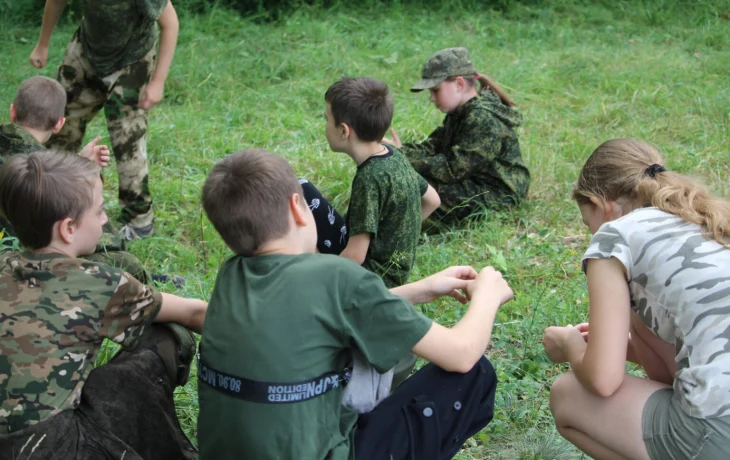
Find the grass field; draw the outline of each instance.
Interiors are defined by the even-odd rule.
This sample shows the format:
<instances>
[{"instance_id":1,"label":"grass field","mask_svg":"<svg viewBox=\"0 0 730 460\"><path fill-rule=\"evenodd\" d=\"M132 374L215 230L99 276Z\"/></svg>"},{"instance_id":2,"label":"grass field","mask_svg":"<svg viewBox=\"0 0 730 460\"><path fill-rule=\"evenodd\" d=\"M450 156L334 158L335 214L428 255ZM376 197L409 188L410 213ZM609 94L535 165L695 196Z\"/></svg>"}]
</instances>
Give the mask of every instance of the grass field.
<instances>
[{"instance_id":1,"label":"grass field","mask_svg":"<svg viewBox=\"0 0 730 460\"><path fill-rule=\"evenodd\" d=\"M504 272L517 296L499 312L489 353L500 379L495 420L467 443L458 459L561 459L581 456L556 435L548 408L549 384L565 368L548 363L539 340L545 326L580 322L587 317L587 299L579 262L589 238L569 192L585 159L604 139L633 136L651 141L665 151L668 168L702 178L724 197L730 195L728 156L730 116L730 1L582 2L577 0L531 3L501 2L507 11L465 10L458 2L431 9L395 5L384 8L302 8L274 23L256 23L219 8L199 16L182 13L179 45L163 103L152 111L148 144L156 215L155 237L133 243L131 251L155 271L177 272L189 279L183 295L209 298L217 268L230 254L202 212L199 199L202 183L215 160L244 147L263 147L288 157L298 174L309 178L341 209L346 209L349 185L355 169L349 157L329 152L324 135L324 90L342 75L374 77L389 82L396 101L395 125L404 141L423 139L444 117L428 103L426 94L411 94L407 88L419 78L422 63L436 50L451 46L467 46L478 69L496 79L517 102L526 122L520 131L523 155L533 175L529 202L517 210L491 214L449 233L428 237L418 251L414 279L454 264L493 265ZM37 26L15 24L4 18L0 23L4 52L0 54L0 99L8 106L20 81L38 72L27 61L38 34ZM186 431L195 436L197 408L196 384L194 379L178 393L179 412ZM422 311L442 323L453 324L465 310L456 301L444 300L424 306ZM55 31L46 75L53 75L74 28L68 23ZM111 216L117 216L115 169L111 166L105 185ZM86 136L107 135L101 115L91 126Z\"/></svg>"}]
</instances>

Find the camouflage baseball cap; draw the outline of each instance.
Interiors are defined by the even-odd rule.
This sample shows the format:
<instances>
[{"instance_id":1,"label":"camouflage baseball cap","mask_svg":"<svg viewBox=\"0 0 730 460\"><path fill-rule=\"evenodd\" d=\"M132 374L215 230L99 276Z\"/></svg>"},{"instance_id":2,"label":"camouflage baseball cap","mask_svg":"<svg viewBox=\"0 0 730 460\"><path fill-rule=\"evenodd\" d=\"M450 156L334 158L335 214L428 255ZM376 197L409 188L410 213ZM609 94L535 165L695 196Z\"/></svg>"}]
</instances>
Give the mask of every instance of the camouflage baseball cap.
<instances>
[{"instance_id":1,"label":"camouflage baseball cap","mask_svg":"<svg viewBox=\"0 0 730 460\"><path fill-rule=\"evenodd\" d=\"M411 88L412 93L435 87L449 77L453 76L472 75L478 73L470 60L468 49L461 47L456 48L450 48L439 51L429 58L425 64L422 71L422 79Z\"/></svg>"}]
</instances>

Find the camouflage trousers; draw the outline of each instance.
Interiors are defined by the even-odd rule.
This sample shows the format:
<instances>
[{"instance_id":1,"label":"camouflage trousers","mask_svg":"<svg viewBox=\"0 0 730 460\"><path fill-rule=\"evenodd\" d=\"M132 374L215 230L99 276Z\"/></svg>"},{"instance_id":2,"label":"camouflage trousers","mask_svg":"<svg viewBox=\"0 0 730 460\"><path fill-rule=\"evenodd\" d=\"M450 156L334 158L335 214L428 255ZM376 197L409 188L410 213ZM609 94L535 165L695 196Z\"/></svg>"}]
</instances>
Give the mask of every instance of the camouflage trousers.
<instances>
[{"instance_id":1,"label":"camouflage trousers","mask_svg":"<svg viewBox=\"0 0 730 460\"><path fill-rule=\"evenodd\" d=\"M103 107L117 168L119 181L119 201L122 208L122 221L134 227L144 227L153 223L152 201L149 185L146 142L148 118L148 112L138 107L139 98L154 69L156 50L155 46L140 60L107 76L98 75L92 64L84 55L77 31L68 46L58 72L57 78L67 92L66 122L60 132L50 138L47 144L48 148L71 152L79 152L87 125Z\"/></svg>"},{"instance_id":2,"label":"camouflage trousers","mask_svg":"<svg viewBox=\"0 0 730 460\"><path fill-rule=\"evenodd\" d=\"M517 204L517 199L469 180L465 180L461 182L449 184L430 183L437 191L441 200L441 205L429 218L423 226L425 230L429 228L434 229L455 224L475 214L488 209L497 209Z\"/></svg>"},{"instance_id":3,"label":"camouflage trousers","mask_svg":"<svg viewBox=\"0 0 730 460\"><path fill-rule=\"evenodd\" d=\"M106 459L110 460L197 459L197 452L181 429L176 413L173 396L174 387L181 382L181 372L173 376L170 368L183 369L187 372L195 351L194 337L187 331L189 338L163 325L155 324L149 327L134 350L120 352L109 362L93 370L84 385L79 406L75 409L62 412L46 420L19 431L0 435L0 460L66 459L87 460Z\"/></svg>"}]
</instances>

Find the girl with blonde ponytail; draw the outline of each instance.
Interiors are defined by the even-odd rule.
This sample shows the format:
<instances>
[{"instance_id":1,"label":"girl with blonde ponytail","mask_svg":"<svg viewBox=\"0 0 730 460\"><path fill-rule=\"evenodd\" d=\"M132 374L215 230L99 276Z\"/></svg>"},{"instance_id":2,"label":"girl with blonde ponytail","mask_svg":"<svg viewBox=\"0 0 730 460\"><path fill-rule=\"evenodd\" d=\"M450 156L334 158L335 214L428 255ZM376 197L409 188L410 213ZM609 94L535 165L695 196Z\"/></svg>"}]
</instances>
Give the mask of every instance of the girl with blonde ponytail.
<instances>
[{"instance_id":1,"label":"girl with blonde ponytail","mask_svg":"<svg viewBox=\"0 0 730 460\"><path fill-rule=\"evenodd\" d=\"M424 65L421 80L410 89L415 92L428 89L435 107L447 115L442 124L424 142L402 144L395 130L391 130L393 138L382 140L399 148L407 157L416 170L436 189L441 199L441 207L432 215L436 220L450 222L461 220L485 208L513 205L525 198L529 189L530 176L521 156L519 141L515 129L523 122L520 113L515 109L513 100L490 78L479 73L473 65L466 48L449 48L435 53Z\"/></svg>"},{"instance_id":2,"label":"girl with blonde ponytail","mask_svg":"<svg viewBox=\"0 0 730 460\"><path fill-rule=\"evenodd\" d=\"M582 264L587 277L590 302L588 324L547 328L542 341L549 359L557 363L570 363L572 371L560 376L552 386L550 405L559 433L591 457L605 459L711 459L730 458L730 203L712 195L707 189L686 176L667 170L658 150L644 141L619 139L606 142L597 148L584 165L573 193L583 219L593 235ZM642 366L647 378L635 377L624 372L627 360Z\"/></svg>"}]
</instances>

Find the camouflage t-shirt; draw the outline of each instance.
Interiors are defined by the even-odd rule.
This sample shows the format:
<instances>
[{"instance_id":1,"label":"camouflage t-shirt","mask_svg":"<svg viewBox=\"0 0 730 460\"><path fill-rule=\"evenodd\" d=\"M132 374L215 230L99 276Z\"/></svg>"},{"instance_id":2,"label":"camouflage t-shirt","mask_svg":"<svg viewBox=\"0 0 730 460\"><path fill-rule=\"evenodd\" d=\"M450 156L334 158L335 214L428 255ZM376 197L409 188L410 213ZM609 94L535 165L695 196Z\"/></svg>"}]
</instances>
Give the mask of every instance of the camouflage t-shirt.
<instances>
[{"instance_id":1,"label":"camouflage t-shirt","mask_svg":"<svg viewBox=\"0 0 730 460\"><path fill-rule=\"evenodd\" d=\"M0 125L0 166L11 156L16 154L29 153L41 150L45 150L45 148L39 141L23 128L12 123Z\"/></svg>"},{"instance_id":2,"label":"camouflage t-shirt","mask_svg":"<svg viewBox=\"0 0 730 460\"><path fill-rule=\"evenodd\" d=\"M681 369L675 374L674 389L680 397L681 407L688 415L699 418L710 418L730 415L730 286L730 250L703 235L700 226L653 207L637 209L622 218L604 224L593 237L583 260L584 267L588 259L616 258L625 266L631 297L631 307L654 334L663 340L676 345L676 361Z\"/></svg>"},{"instance_id":3,"label":"camouflage t-shirt","mask_svg":"<svg viewBox=\"0 0 730 460\"><path fill-rule=\"evenodd\" d=\"M161 295L150 287L143 285L126 273L108 266L56 254L7 253L0 258L0 433L16 431L44 420L64 410L75 408L79 402L83 385L91 370L103 338L109 338L125 347L132 346L158 313L162 303Z\"/></svg>"},{"instance_id":4,"label":"camouflage t-shirt","mask_svg":"<svg viewBox=\"0 0 730 460\"><path fill-rule=\"evenodd\" d=\"M159 34L156 22L167 5L168 0L82 0L81 4L83 15L79 36L86 56L92 64L99 75L103 77L121 69L143 58L155 44Z\"/></svg>"},{"instance_id":5,"label":"camouflage t-shirt","mask_svg":"<svg viewBox=\"0 0 730 460\"><path fill-rule=\"evenodd\" d=\"M397 150L389 147L389 153L379 156L373 156L360 165L353 180L349 209L347 215L347 226L350 237L364 233L371 233L371 240L363 267L381 276L388 287L400 286L407 281L414 262L416 249L421 229L421 198L429 185L410 165L405 157Z\"/></svg>"}]
</instances>

